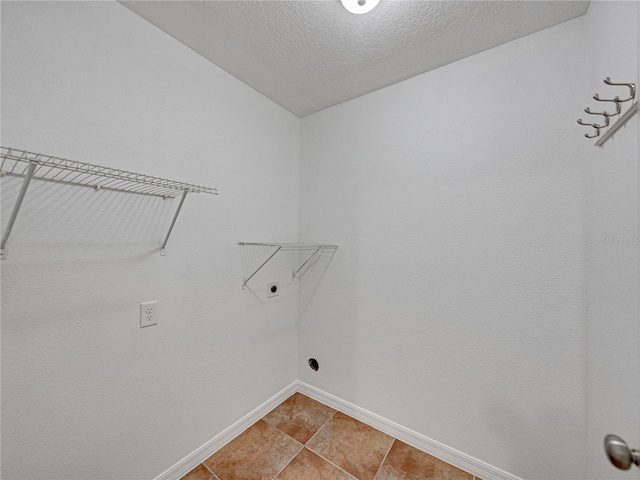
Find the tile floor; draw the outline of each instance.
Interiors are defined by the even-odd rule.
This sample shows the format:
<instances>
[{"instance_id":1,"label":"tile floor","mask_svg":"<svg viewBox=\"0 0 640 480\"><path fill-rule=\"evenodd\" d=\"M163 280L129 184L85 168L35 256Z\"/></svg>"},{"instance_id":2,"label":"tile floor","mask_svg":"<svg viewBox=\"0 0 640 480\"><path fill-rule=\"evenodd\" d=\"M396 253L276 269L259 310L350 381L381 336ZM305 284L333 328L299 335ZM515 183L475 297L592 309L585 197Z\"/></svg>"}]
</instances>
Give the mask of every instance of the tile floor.
<instances>
[{"instance_id":1,"label":"tile floor","mask_svg":"<svg viewBox=\"0 0 640 480\"><path fill-rule=\"evenodd\" d=\"M394 438L302 394L296 393L185 476L180 480L475 480L472 475L437 459Z\"/></svg>"}]
</instances>

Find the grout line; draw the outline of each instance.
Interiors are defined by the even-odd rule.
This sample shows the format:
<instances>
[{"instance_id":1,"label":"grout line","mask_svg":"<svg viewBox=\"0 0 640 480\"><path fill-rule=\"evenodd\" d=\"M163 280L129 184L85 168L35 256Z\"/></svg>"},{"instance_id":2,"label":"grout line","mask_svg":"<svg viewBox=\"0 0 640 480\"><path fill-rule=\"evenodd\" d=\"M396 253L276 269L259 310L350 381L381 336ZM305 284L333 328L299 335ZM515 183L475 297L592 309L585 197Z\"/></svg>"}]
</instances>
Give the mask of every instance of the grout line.
<instances>
[{"instance_id":1,"label":"grout line","mask_svg":"<svg viewBox=\"0 0 640 480\"><path fill-rule=\"evenodd\" d=\"M317 455L321 458L348 475L353 478L357 480L357 478L345 470L341 467L314 450L307 446L311 441L329 422L335 415L339 412L348 417L357 421L359 421L349 415L334 408L330 406L330 408L334 409L334 413L316 432L307 442L305 446L308 450ZM396 438L389 435L393 440L390 445L380 464L376 472L376 476L387 457ZM380 430L374 428L374 430L380 432ZM375 480L375 474L373 479Z\"/></svg>"},{"instance_id":2,"label":"grout line","mask_svg":"<svg viewBox=\"0 0 640 480\"><path fill-rule=\"evenodd\" d=\"M314 434L306 443L305 446L308 450L330 464L346 474L351 478L358 480L355 476L351 474L338 465L323 456L318 452L311 449L308 445L311 441L333 418L339 411L330 407L335 411L327 420Z\"/></svg>"},{"instance_id":3,"label":"grout line","mask_svg":"<svg viewBox=\"0 0 640 480\"><path fill-rule=\"evenodd\" d=\"M375 480L383 466L390 452L390 451L394 444L397 440L394 436L393 438L392 436L393 440L390 445L389 448L383 458L373 478L373 480Z\"/></svg>"},{"instance_id":4,"label":"grout line","mask_svg":"<svg viewBox=\"0 0 640 480\"><path fill-rule=\"evenodd\" d=\"M329 422L335 415L339 412L348 417L353 419L354 418L332 407L331 408L335 411L327 420L306 443L305 446L309 451L315 454L322 459L346 474L353 479L358 480L356 477L319 453L307 446L311 441ZM384 462L392 446L396 439L395 437L391 437L393 440L390 445L377 471L376 470L376 475ZM374 429L378 432L380 430Z\"/></svg>"},{"instance_id":5,"label":"grout line","mask_svg":"<svg viewBox=\"0 0 640 480\"><path fill-rule=\"evenodd\" d=\"M273 480L275 480L286 467L296 458L305 447L301 444L298 442L301 447L291 459L279 470L273 478Z\"/></svg>"},{"instance_id":6,"label":"grout line","mask_svg":"<svg viewBox=\"0 0 640 480\"><path fill-rule=\"evenodd\" d=\"M359 479L319 453L311 449L308 445L333 418L339 412L353 420L360 421L343 412L321 402L318 402L334 410L334 412L313 435L309 438L305 444L302 444L282 430L264 419L270 412L264 415L260 420L264 421L270 426L292 439L302 447L296 453L276 474L272 480L277 480L277 478L282 472L305 448L345 474L350 478L355 480ZM387 434L392 440L383 458L376 471L372 480L375 480L383 466L395 442L399 441L397 438ZM219 480L215 473L205 465L204 466ZM472 474L473 480L480 480L474 475ZM379 432L385 433L374 427L370 427ZM305 393L297 392L303 395ZM426 453L419 449L422 453ZM316 401L315 399L308 397Z\"/></svg>"},{"instance_id":7,"label":"grout line","mask_svg":"<svg viewBox=\"0 0 640 480\"><path fill-rule=\"evenodd\" d=\"M260 405L229 426L182 459L154 478L154 480L174 480L185 475L195 467L210 457L228 444L257 422L256 421L260 420L259 413L263 416L268 413L285 400L297 391L298 381L296 380Z\"/></svg>"},{"instance_id":8,"label":"grout line","mask_svg":"<svg viewBox=\"0 0 640 480\"><path fill-rule=\"evenodd\" d=\"M330 408L334 411L323 424L307 441L298 452L294 456L275 476L272 480L276 480L278 476L305 448L312 453L344 473L349 476L350 479L358 480L357 478L339 466L324 457L307 446L308 443L328 424L338 411L335 409L326 405L324 405ZM272 425L268 422L265 421L268 424L280 431L291 438L297 442L295 439L285 432L284 432L274 425ZM264 416L262 419L264 421Z\"/></svg>"},{"instance_id":9,"label":"grout line","mask_svg":"<svg viewBox=\"0 0 640 480\"><path fill-rule=\"evenodd\" d=\"M324 457L320 454L319 453L314 451L307 447L304 448L306 448L313 454L317 455L319 457L324 461L325 461L336 468L355 480L359 480L359 479L338 465Z\"/></svg>"},{"instance_id":10,"label":"grout line","mask_svg":"<svg viewBox=\"0 0 640 480\"><path fill-rule=\"evenodd\" d=\"M503 480L525 480L432 439L385 418L317 388L298 380L297 391L320 403L336 410L351 418L407 444L412 447L468 474L470 479L474 477L473 471L486 472L482 477L475 476L475 480L481 480L481 478L493 478Z\"/></svg>"},{"instance_id":11,"label":"grout line","mask_svg":"<svg viewBox=\"0 0 640 480\"><path fill-rule=\"evenodd\" d=\"M324 428L335 415L338 411L334 409L333 408L334 412L320 428L309 438L305 444L305 446L309 444L314 437Z\"/></svg>"},{"instance_id":12,"label":"grout line","mask_svg":"<svg viewBox=\"0 0 640 480\"><path fill-rule=\"evenodd\" d=\"M270 412L266 413L260 420L264 421L268 425L292 439L302 446L295 454L275 475L272 480L277 480L277 478L305 448L345 474L352 479L357 480L359 479L319 453L307 446L333 418L339 412L348 417L354 420L359 421L351 416L332 407L321 402L318 402L334 410L334 412L314 434L303 444L279 428L264 419ZM399 441L396 437L386 434L393 439L376 471L372 480L375 480L383 466L395 442ZM205 465L204 466L219 480L215 473ZM385 433L380 430L369 425L372 428L381 433ZM474 475L472 475L473 480L480 480ZM424 450L416 449L424 453ZM305 393L297 392L303 395ZM310 397L312 400L316 400ZM272 411L275 410L276 406ZM443 462L449 464L448 462Z\"/></svg>"},{"instance_id":13,"label":"grout line","mask_svg":"<svg viewBox=\"0 0 640 480\"><path fill-rule=\"evenodd\" d=\"M333 417L337 411L333 408L334 412L320 428L309 438L305 444L300 443L293 437L276 426L263 419L272 412L268 413L260 419L273 428L282 433L293 440L302 446L296 453L276 474L272 479L275 480L280 474L300 453L304 449L306 445ZM272 411L279 407L282 403L272 410Z\"/></svg>"},{"instance_id":14,"label":"grout line","mask_svg":"<svg viewBox=\"0 0 640 480\"><path fill-rule=\"evenodd\" d=\"M260 420L264 421L266 424L276 429L280 432L285 434L286 435L291 438L294 438L286 432L281 429L276 425L273 424L269 421L265 420L265 418L268 414L263 417Z\"/></svg>"},{"instance_id":15,"label":"grout line","mask_svg":"<svg viewBox=\"0 0 640 480\"><path fill-rule=\"evenodd\" d=\"M214 471L210 468L203 462L199 465L203 465L205 469L211 473L215 478L215 479L219 480L219 478Z\"/></svg>"}]
</instances>

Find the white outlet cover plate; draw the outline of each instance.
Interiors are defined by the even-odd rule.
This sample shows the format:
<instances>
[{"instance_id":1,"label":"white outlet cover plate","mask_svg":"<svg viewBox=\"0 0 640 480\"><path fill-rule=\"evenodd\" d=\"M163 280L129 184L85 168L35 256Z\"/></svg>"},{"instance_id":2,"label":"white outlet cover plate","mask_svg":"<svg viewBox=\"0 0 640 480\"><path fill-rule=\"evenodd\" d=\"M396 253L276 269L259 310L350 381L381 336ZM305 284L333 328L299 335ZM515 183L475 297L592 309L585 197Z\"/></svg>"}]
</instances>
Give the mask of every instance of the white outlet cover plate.
<instances>
[{"instance_id":1,"label":"white outlet cover plate","mask_svg":"<svg viewBox=\"0 0 640 480\"><path fill-rule=\"evenodd\" d=\"M151 301L149 302L140 303L140 328L151 326L157 324L158 308L158 301Z\"/></svg>"},{"instance_id":2,"label":"white outlet cover plate","mask_svg":"<svg viewBox=\"0 0 640 480\"><path fill-rule=\"evenodd\" d=\"M279 282L275 281L277 282L269 282L267 285L267 298L275 297L279 295ZM276 288L275 292L272 292L272 287L276 286Z\"/></svg>"}]
</instances>

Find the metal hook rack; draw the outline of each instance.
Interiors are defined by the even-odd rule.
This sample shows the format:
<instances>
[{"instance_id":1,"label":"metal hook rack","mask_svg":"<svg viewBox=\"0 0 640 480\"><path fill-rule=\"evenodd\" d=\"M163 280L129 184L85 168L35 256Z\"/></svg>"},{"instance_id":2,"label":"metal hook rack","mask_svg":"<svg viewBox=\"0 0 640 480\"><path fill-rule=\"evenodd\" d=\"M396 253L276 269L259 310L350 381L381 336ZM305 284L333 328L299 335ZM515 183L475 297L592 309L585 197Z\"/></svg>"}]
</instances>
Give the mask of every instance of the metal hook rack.
<instances>
[{"instance_id":1,"label":"metal hook rack","mask_svg":"<svg viewBox=\"0 0 640 480\"><path fill-rule=\"evenodd\" d=\"M594 115L600 115L604 117L604 124L583 122L580 118L576 122L586 126L590 126L595 129L595 133L591 135L587 133L583 134L587 138L600 138L596 141L595 146L601 146L635 114L638 110L638 102L634 101L636 96L636 85L633 83L617 83L612 81L610 77L606 77L603 82L609 86L622 87L627 87L629 90L629 97L622 99L618 96L611 99L606 99L600 98L598 94L593 95L593 99L599 102L610 102L615 104L616 111L610 114L606 111L596 112L591 111L589 107L583 109L587 114ZM629 108L621 115L622 111L622 105L627 102L632 102ZM619 117L615 122L611 122L609 118ZM602 129L606 129L605 133L601 134Z\"/></svg>"},{"instance_id":2,"label":"metal hook rack","mask_svg":"<svg viewBox=\"0 0 640 480\"><path fill-rule=\"evenodd\" d=\"M0 168L0 176L13 176L23 178L22 185L0 243L0 258L5 259L7 256L6 245L30 183L32 179L75 186L152 196L169 199L182 196L160 250L161 255L165 255L165 248L185 199L188 193L207 193L217 195L217 189L116 169L12 148L0 146L0 157L2 161Z\"/></svg>"},{"instance_id":3,"label":"metal hook rack","mask_svg":"<svg viewBox=\"0 0 640 480\"><path fill-rule=\"evenodd\" d=\"M271 260L281 251L313 251L310 257L295 270L292 274L292 279L299 278L299 273L325 250L334 250L338 248L338 245L322 244L311 244L289 243L262 243L238 242L238 245L245 246L255 246L272 247L275 249L242 283L242 290L246 289L247 283Z\"/></svg>"}]
</instances>

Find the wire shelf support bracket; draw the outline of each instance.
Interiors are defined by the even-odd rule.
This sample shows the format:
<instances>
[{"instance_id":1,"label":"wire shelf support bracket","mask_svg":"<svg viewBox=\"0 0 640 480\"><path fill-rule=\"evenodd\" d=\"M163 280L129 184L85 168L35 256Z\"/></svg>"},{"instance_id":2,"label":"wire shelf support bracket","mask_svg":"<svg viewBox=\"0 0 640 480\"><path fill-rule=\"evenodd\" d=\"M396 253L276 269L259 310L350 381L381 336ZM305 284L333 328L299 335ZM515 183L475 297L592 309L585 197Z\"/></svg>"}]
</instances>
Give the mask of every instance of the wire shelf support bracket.
<instances>
[{"instance_id":1,"label":"wire shelf support bracket","mask_svg":"<svg viewBox=\"0 0 640 480\"><path fill-rule=\"evenodd\" d=\"M324 250L335 250L339 247L337 245L323 244L309 244L287 243L263 243L237 242L242 246L254 246L273 247L274 249L270 254L242 283L242 290L246 289L248 282L281 251L313 251L310 257L292 273L292 280L301 277L300 272L304 271L305 267L313 264L312 260L316 259Z\"/></svg>"},{"instance_id":2,"label":"wire shelf support bracket","mask_svg":"<svg viewBox=\"0 0 640 480\"><path fill-rule=\"evenodd\" d=\"M7 255L6 244L21 207L29 185L34 173L36 165L32 163L28 166L17 198L15 203L7 225L0 241L0 259L6 259Z\"/></svg>"},{"instance_id":3,"label":"wire shelf support bracket","mask_svg":"<svg viewBox=\"0 0 640 480\"><path fill-rule=\"evenodd\" d=\"M166 246L175 224L184 202L189 191L185 189L182 195L178 206L176 210L170 226L166 236L160 250L160 254L165 257L166 253Z\"/></svg>"},{"instance_id":4,"label":"wire shelf support bracket","mask_svg":"<svg viewBox=\"0 0 640 480\"><path fill-rule=\"evenodd\" d=\"M166 246L188 193L205 193L218 195L218 191L214 188L180 182L153 176L92 164L0 146L0 176L12 176L24 179L12 212L2 237L0 248L0 258L5 259L7 255L6 245L30 183L33 179L67 185L91 188L95 190L105 190L151 196L169 199L182 196L160 250L161 255L166 255Z\"/></svg>"}]
</instances>

